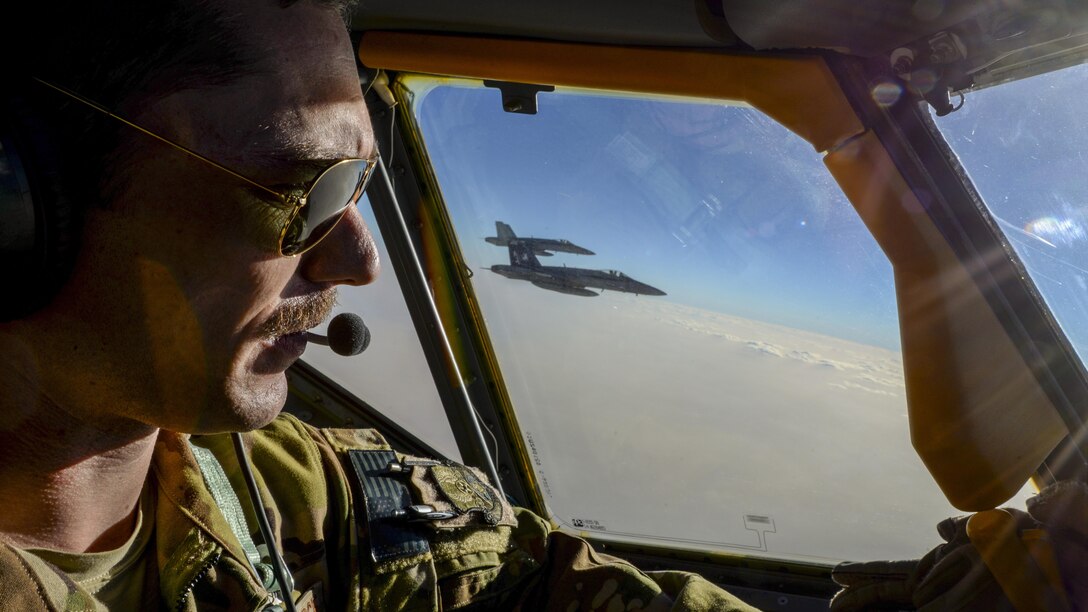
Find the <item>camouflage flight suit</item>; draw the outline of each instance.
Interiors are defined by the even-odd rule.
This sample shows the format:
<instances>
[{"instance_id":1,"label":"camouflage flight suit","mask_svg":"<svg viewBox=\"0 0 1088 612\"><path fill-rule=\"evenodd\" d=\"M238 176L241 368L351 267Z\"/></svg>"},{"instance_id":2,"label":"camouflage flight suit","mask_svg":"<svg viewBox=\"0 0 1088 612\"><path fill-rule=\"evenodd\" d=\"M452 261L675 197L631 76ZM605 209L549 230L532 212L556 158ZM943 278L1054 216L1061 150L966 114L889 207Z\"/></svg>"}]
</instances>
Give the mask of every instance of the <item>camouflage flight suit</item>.
<instances>
[{"instance_id":1,"label":"camouflage flight suit","mask_svg":"<svg viewBox=\"0 0 1088 612\"><path fill-rule=\"evenodd\" d=\"M525 510L514 510L468 468L393 454L381 436L372 430L317 430L283 414L267 427L245 436L268 515L294 579L296 594L314 595L317 610L554 610L558 611L713 610L748 610L752 609L696 575L673 572L642 573L624 561L595 553L584 541L552 530L542 519ZM153 546L157 571L149 570L145 588L147 607L176 610L261 610L274 600L246 558L246 552L216 504L185 436L162 432L154 452L152 480L156 492ZM0 607L4 610L95 610L94 598L49 564L6 546L0 546ZM192 437L192 443L213 452L248 512L247 496L228 435ZM388 501L408 491L407 505L428 504L445 519L416 521ZM384 513L394 518L377 520Z\"/></svg>"}]
</instances>

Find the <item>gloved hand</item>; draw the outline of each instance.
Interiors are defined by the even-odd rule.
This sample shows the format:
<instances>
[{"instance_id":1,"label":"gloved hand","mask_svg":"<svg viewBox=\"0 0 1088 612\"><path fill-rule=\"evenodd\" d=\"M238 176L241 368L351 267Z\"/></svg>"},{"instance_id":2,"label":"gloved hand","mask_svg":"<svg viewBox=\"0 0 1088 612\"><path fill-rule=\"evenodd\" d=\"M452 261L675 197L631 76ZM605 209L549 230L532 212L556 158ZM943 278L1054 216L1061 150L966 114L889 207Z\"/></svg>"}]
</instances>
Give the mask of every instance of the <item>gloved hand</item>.
<instances>
[{"instance_id":1,"label":"gloved hand","mask_svg":"<svg viewBox=\"0 0 1088 612\"><path fill-rule=\"evenodd\" d=\"M858 610L920 610L925 612L971 610L1012 611L1013 607L989 572L967 535L967 516L943 520L936 529L945 541L919 560L899 561L846 562L833 569L832 578L844 588L832 599L831 610L835 612L850 612ZM1026 513L1012 510L1014 517L1026 527L1034 527L1035 523Z\"/></svg>"},{"instance_id":2,"label":"gloved hand","mask_svg":"<svg viewBox=\"0 0 1088 612\"><path fill-rule=\"evenodd\" d=\"M1051 541L1056 563L1063 580L1068 601L1073 610L1088 611L1088 485L1077 482L1060 482L1045 489L1038 495L1026 501L1029 514L1045 528Z\"/></svg>"},{"instance_id":3,"label":"gloved hand","mask_svg":"<svg viewBox=\"0 0 1088 612\"><path fill-rule=\"evenodd\" d=\"M1088 486L1082 483L1066 482L1055 484L1027 501L1028 513L1012 509L979 513L969 530L970 517L947 519L938 525L938 533L946 541L919 560L842 563L833 570L833 579L844 588L835 596L831 606L832 611L916 609L925 611L950 610L1014 610L1013 605L987 564L1005 565L1005 586L1029 586L1014 594L1021 603L1019 612L1034 609L1088 611ZM992 529L1006 523L1013 547L1002 552L1001 530ZM1023 571L1014 571L1019 563Z\"/></svg>"}]
</instances>

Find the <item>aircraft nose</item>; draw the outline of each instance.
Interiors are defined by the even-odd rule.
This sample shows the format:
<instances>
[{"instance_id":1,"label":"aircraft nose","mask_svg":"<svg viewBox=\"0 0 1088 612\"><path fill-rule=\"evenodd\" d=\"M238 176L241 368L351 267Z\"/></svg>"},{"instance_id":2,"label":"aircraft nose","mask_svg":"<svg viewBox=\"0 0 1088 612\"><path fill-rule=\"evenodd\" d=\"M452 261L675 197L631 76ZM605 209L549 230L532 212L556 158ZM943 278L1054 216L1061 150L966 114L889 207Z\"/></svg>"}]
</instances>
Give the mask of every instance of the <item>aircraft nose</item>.
<instances>
[{"instance_id":1,"label":"aircraft nose","mask_svg":"<svg viewBox=\"0 0 1088 612\"><path fill-rule=\"evenodd\" d=\"M649 296L663 296L668 294L661 290L651 286L643 284L642 287L643 291L639 292Z\"/></svg>"}]
</instances>

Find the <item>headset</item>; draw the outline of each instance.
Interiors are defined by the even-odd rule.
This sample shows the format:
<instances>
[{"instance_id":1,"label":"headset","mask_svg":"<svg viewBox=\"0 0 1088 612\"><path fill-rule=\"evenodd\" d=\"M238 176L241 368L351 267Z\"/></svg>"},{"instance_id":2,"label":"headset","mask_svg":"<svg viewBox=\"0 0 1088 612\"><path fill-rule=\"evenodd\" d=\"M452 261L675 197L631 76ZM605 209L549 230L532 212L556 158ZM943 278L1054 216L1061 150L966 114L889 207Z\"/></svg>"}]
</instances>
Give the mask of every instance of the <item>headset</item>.
<instances>
[{"instance_id":1,"label":"headset","mask_svg":"<svg viewBox=\"0 0 1088 612\"><path fill-rule=\"evenodd\" d=\"M5 94L0 100L0 281L8 288L0 302L0 321L8 321L24 317L47 305L65 282L73 266L78 248L82 217L62 179L62 159L54 145L56 127L35 109L34 99L30 96Z\"/></svg>"}]
</instances>

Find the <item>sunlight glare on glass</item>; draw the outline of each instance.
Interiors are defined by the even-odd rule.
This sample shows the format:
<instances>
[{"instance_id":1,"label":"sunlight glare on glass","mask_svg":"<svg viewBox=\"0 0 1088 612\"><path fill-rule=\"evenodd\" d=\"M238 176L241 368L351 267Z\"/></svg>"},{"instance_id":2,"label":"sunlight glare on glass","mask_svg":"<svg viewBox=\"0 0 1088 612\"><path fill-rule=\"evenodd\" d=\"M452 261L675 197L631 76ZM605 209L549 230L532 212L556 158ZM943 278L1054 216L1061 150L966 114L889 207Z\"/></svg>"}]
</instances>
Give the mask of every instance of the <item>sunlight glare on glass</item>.
<instances>
[{"instance_id":1,"label":"sunlight glare on glass","mask_svg":"<svg viewBox=\"0 0 1088 612\"><path fill-rule=\"evenodd\" d=\"M902 88L899 84L888 81L882 81L873 86L871 90L871 94L874 101L882 107L889 107L893 105L898 101L902 94Z\"/></svg>"},{"instance_id":2,"label":"sunlight glare on glass","mask_svg":"<svg viewBox=\"0 0 1088 612\"><path fill-rule=\"evenodd\" d=\"M1028 222L1024 228L1026 232L1033 235L1051 246L1061 245L1072 246L1088 237L1085 226L1077 220L1068 217L1062 218L1051 216L1045 216Z\"/></svg>"}]
</instances>

